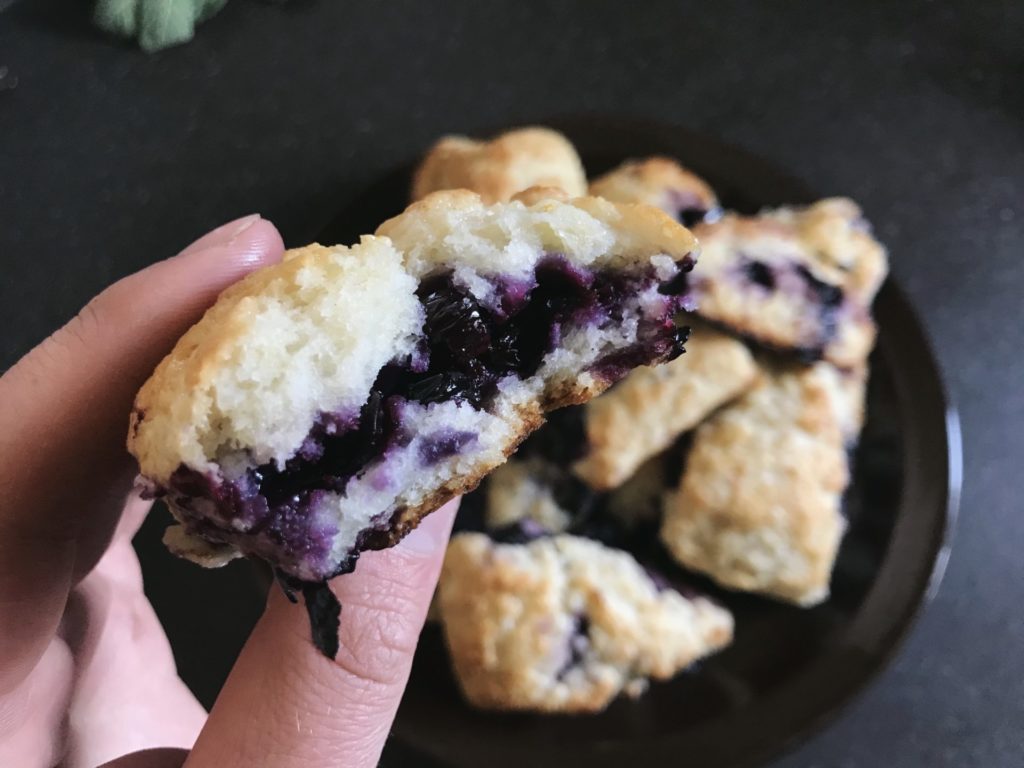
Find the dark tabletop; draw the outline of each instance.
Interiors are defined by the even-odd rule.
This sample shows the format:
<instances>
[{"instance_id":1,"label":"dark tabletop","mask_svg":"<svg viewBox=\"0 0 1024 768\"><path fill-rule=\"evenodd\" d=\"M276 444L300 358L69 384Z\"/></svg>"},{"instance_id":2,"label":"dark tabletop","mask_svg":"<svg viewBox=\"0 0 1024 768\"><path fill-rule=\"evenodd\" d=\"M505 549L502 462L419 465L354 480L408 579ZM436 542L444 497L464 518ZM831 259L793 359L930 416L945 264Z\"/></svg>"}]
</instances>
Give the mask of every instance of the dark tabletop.
<instances>
[{"instance_id":1,"label":"dark tabletop","mask_svg":"<svg viewBox=\"0 0 1024 768\"><path fill-rule=\"evenodd\" d=\"M81 0L0 0L0 64L18 87L0 91L0 365L5 368L110 281L166 256L220 222L257 210L278 224L289 244L307 243L341 205L445 131L470 132L597 111L670 121L744 147L787 169L823 194L847 194L860 201L891 250L894 274L920 309L959 405L965 441L965 479L961 518L945 582L890 669L828 730L777 763L781 766L1010 766L1024 761L1024 516L1024 323L1024 4L984 2L646 2L451 3L302 1L280 6L233 0L189 45L150 56L94 33ZM164 520L153 520L138 538L149 593L168 630L183 677L209 705L260 608L249 570L237 566L213 575L169 557L157 544Z\"/></svg>"}]
</instances>

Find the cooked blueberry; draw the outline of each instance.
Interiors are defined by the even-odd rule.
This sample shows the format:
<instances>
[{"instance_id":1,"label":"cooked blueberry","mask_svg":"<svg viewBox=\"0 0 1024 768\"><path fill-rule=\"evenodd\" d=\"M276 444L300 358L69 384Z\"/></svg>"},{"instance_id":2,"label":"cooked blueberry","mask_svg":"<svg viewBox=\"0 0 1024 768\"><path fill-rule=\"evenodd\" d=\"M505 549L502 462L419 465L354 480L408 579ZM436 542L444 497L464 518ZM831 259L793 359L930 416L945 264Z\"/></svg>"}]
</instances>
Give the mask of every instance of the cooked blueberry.
<instances>
[{"instance_id":1,"label":"cooked blueberry","mask_svg":"<svg viewBox=\"0 0 1024 768\"><path fill-rule=\"evenodd\" d=\"M524 518L513 523L491 531L490 536L496 543L509 544L524 544L551 535L551 532L532 519Z\"/></svg>"},{"instance_id":2,"label":"cooked blueberry","mask_svg":"<svg viewBox=\"0 0 1024 768\"><path fill-rule=\"evenodd\" d=\"M841 287L826 282L818 278L804 265L798 265L795 272L804 280L810 292L823 307L837 307L843 302L843 293Z\"/></svg>"},{"instance_id":3,"label":"cooked blueberry","mask_svg":"<svg viewBox=\"0 0 1024 768\"><path fill-rule=\"evenodd\" d=\"M691 330L689 326L680 326L675 329L669 339L670 346L670 350L667 354L667 362L675 359L685 352L685 343L689 338Z\"/></svg>"},{"instance_id":4,"label":"cooked blueberry","mask_svg":"<svg viewBox=\"0 0 1024 768\"><path fill-rule=\"evenodd\" d=\"M763 262L756 260L749 260L744 266L744 271L746 276L749 281L768 290L773 290L776 284L776 280L774 270L769 266Z\"/></svg>"},{"instance_id":5,"label":"cooked blueberry","mask_svg":"<svg viewBox=\"0 0 1024 768\"><path fill-rule=\"evenodd\" d=\"M521 343L519 337L519 331L514 327L507 327L502 333L494 338L490 355L495 370L501 374L517 372L524 368L520 351Z\"/></svg>"},{"instance_id":6,"label":"cooked blueberry","mask_svg":"<svg viewBox=\"0 0 1024 768\"><path fill-rule=\"evenodd\" d=\"M708 210L702 207L689 207L678 210L677 219L685 226L689 228L704 221Z\"/></svg>"},{"instance_id":7,"label":"cooked blueberry","mask_svg":"<svg viewBox=\"0 0 1024 768\"><path fill-rule=\"evenodd\" d=\"M670 279L659 286L658 291L661 295L678 296L686 293L689 287L689 275L687 271L680 270L677 274Z\"/></svg>"},{"instance_id":8,"label":"cooked blueberry","mask_svg":"<svg viewBox=\"0 0 1024 768\"><path fill-rule=\"evenodd\" d=\"M430 283L426 292L421 288L421 301L426 313L424 328L432 347L437 342L448 348L456 364L481 355L489 348L492 339L480 306L471 294L455 285L449 275Z\"/></svg>"},{"instance_id":9,"label":"cooked blueberry","mask_svg":"<svg viewBox=\"0 0 1024 768\"><path fill-rule=\"evenodd\" d=\"M467 431L443 430L443 431L424 437L419 447L419 456L421 465L428 466L435 464L441 460L457 454L466 446L475 441L477 437L476 433Z\"/></svg>"},{"instance_id":10,"label":"cooked blueberry","mask_svg":"<svg viewBox=\"0 0 1024 768\"><path fill-rule=\"evenodd\" d=\"M578 614L573 617L573 626L568 639L568 653L566 663L556 674L556 679L562 679L570 670L581 665L590 646L589 632L590 628L589 618L582 614Z\"/></svg>"},{"instance_id":11,"label":"cooked blueberry","mask_svg":"<svg viewBox=\"0 0 1024 768\"><path fill-rule=\"evenodd\" d=\"M471 375L455 371L430 374L409 383L406 393L410 400L426 404L456 400L467 400L476 401L474 395L475 385L479 384Z\"/></svg>"},{"instance_id":12,"label":"cooked blueberry","mask_svg":"<svg viewBox=\"0 0 1024 768\"><path fill-rule=\"evenodd\" d=\"M675 359L685 351L685 343L689 335L689 327L676 327L671 320L667 320L662 324L642 326L638 332L638 341L634 346L619 350L604 357L592 366L592 371L611 383L620 380L633 368L656 361L663 362Z\"/></svg>"}]
</instances>

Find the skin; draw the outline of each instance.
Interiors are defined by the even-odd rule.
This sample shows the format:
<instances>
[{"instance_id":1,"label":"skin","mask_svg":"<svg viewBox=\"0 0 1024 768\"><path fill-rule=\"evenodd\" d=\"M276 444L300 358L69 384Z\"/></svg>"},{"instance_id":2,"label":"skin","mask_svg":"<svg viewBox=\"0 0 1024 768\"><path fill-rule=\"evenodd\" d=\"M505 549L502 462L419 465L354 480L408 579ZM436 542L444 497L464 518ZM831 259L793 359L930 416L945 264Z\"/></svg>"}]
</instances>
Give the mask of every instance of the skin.
<instances>
[{"instance_id":1,"label":"skin","mask_svg":"<svg viewBox=\"0 0 1024 768\"><path fill-rule=\"evenodd\" d=\"M130 490L135 469L124 447L129 410L136 392L162 357L226 287L251 271L281 259L283 242L273 225L255 215L225 225L204 236L176 256L117 282L90 302L74 319L31 351L0 379L0 765L138 768L268 766L376 766L407 680L412 657L441 565L455 506L439 509L396 548L364 554L355 573L337 578L331 586L345 607L337 659L330 662L312 647L305 609L272 590L263 615L244 648L212 712L208 716L177 675L167 638L143 593L141 571L130 541L150 508Z\"/></svg>"}]
</instances>

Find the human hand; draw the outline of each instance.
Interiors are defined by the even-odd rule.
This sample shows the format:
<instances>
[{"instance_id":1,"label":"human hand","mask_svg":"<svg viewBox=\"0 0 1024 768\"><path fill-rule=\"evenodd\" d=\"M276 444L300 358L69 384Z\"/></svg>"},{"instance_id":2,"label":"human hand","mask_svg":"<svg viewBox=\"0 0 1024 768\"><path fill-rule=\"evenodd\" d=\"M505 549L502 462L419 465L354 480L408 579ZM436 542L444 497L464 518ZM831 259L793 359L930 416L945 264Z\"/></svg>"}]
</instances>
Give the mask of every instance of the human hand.
<instances>
[{"instance_id":1,"label":"human hand","mask_svg":"<svg viewBox=\"0 0 1024 768\"><path fill-rule=\"evenodd\" d=\"M276 228L256 215L231 222L201 238L178 255L117 282L92 301L77 317L29 353L0 378L0 765L92 767L111 761L118 766L208 768L376 765L401 697L454 516L454 504L441 508L395 548L364 554L355 573L337 578L331 585L343 606L338 659L329 661L312 646L305 610L272 589L265 611L242 652L209 718L176 674L170 647L142 588L141 571L130 542L150 506L129 490L135 469L123 445L133 396L156 365L224 288L251 271L281 259L284 247Z\"/></svg>"}]
</instances>

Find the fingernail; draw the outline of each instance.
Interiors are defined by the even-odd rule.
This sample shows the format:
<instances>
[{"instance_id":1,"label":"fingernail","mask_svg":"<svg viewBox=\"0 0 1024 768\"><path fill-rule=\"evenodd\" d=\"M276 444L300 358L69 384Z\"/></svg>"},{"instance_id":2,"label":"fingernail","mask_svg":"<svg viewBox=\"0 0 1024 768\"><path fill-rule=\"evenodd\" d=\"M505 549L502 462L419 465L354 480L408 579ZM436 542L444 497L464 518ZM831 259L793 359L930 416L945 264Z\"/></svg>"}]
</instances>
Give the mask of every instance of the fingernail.
<instances>
[{"instance_id":1,"label":"fingernail","mask_svg":"<svg viewBox=\"0 0 1024 768\"><path fill-rule=\"evenodd\" d=\"M457 509L457 503L450 502L426 517L415 530L410 533L401 541L400 546L410 552L418 554L433 554L444 549L447 545L454 516Z\"/></svg>"},{"instance_id":2,"label":"fingernail","mask_svg":"<svg viewBox=\"0 0 1024 768\"><path fill-rule=\"evenodd\" d=\"M261 219L260 214L254 213L227 223L213 230L200 238L184 249L179 255L187 255L215 247L228 246L236 240L246 231Z\"/></svg>"}]
</instances>

